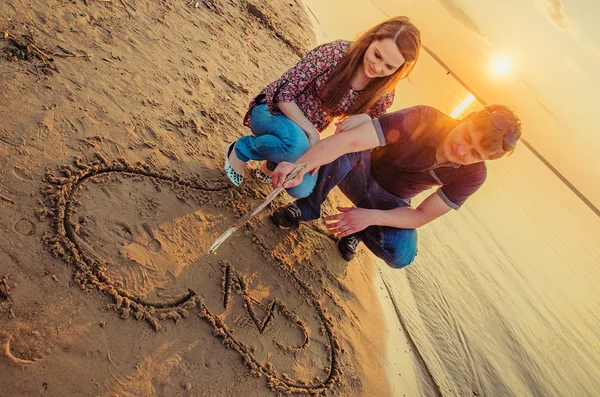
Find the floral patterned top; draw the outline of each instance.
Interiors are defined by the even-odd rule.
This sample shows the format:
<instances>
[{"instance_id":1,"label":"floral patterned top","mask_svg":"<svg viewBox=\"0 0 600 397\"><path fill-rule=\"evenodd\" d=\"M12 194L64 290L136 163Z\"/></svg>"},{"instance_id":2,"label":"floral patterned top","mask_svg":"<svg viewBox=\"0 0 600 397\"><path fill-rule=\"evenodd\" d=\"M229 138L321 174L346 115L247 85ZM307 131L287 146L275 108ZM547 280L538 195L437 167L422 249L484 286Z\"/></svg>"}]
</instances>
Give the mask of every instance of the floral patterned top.
<instances>
[{"instance_id":1,"label":"floral patterned top","mask_svg":"<svg viewBox=\"0 0 600 397\"><path fill-rule=\"evenodd\" d=\"M319 97L319 93L328 79L331 73L349 49L350 42L343 40L339 40L321 45L308 52L298 63L287 71L277 80L268 85L249 105L249 109L244 118L244 126L250 126L250 113L257 104L267 104L271 113L275 114L282 113L277 106L277 102L295 102L319 132L323 131L332 121L336 117L345 115L358 98L360 91L351 88L347 94L342 98L335 111L328 113L324 111L322 103ZM394 92L383 96L366 111L373 119L382 116L394 101Z\"/></svg>"}]
</instances>

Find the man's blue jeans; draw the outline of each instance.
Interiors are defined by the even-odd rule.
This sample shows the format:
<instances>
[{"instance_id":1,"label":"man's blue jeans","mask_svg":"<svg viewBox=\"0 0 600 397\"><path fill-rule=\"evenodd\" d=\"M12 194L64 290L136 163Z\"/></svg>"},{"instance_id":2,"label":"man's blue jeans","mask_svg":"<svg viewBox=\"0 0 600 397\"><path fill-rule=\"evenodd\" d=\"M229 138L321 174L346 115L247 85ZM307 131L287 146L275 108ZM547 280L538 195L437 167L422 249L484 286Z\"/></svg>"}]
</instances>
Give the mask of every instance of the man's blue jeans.
<instances>
[{"instance_id":1,"label":"man's blue jeans","mask_svg":"<svg viewBox=\"0 0 600 397\"><path fill-rule=\"evenodd\" d=\"M244 136L237 140L235 147L235 152L239 159L245 162L252 160L266 160L276 163L283 161L294 162L304 154L310 147L310 143L306 134L299 126L283 114L272 114L266 104L254 106L250 115L250 127L254 135ZM313 190L317 180L317 174L313 175L307 173L300 185L287 189L288 194L296 198L307 197Z\"/></svg>"},{"instance_id":2,"label":"man's blue jeans","mask_svg":"<svg viewBox=\"0 0 600 397\"><path fill-rule=\"evenodd\" d=\"M308 197L296 200L296 203L301 210L304 221L319 219L321 206L331 189L338 185L340 189L352 202L358 208L385 210L409 206L409 201L394 196L378 185L371 175L370 168L370 150L343 155L331 163L320 167L317 183L313 191ZM370 226L356 234L375 255L382 259L390 266L396 268L403 268L412 262L417 252L417 233L415 229L404 229L382 226Z\"/></svg>"}]
</instances>

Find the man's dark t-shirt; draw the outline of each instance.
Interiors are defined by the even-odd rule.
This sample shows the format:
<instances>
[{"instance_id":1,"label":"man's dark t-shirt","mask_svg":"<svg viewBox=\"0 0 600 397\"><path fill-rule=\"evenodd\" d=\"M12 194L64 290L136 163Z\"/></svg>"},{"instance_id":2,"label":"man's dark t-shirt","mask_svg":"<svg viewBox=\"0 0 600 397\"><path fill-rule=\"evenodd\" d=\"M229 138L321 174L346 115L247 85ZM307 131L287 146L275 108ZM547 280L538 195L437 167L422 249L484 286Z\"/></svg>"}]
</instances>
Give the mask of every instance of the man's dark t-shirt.
<instances>
[{"instance_id":1,"label":"man's dark t-shirt","mask_svg":"<svg viewBox=\"0 0 600 397\"><path fill-rule=\"evenodd\" d=\"M421 192L435 186L441 186L437 193L447 205L457 210L483 183L486 177L486 167L484 161L464 166L453 163L437 164L436 151L447 135L460 122L431 107L425 106L416 106L387 114L373 121L381 146L371 151L371 174L381 187L400 198L409 199Z\"/></svg>"}]
</instances>

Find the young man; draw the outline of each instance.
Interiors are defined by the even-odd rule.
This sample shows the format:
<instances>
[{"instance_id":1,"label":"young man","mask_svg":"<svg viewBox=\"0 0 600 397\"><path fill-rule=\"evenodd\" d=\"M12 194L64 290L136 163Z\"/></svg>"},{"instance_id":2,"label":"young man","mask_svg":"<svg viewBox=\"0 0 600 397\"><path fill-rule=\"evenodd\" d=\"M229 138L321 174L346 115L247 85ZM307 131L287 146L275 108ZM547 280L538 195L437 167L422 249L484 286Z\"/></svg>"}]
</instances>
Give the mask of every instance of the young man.
<instances>
[{"instance_id":1,"label":"young man","mask_svg":"<svg viewBox=\"0 0 600 397\"><path fill-rule=\"evenodd\" d=\"M271 216L273 222L285 230L302 222L320 218L320 208L330 190L336 186L354 203L354 208L338 208L340 213L325 218L329 230L341 237L338 243L339 252L348 261L354 257L357 244L361 241L375 254L392 267L401 268L411 263L417 253L417 234L415 229L462 205L483 183L486 177L485 161L499 158L513 151L521 135L521 121L509 108L501 105L490 105L460 121L454 119L431 107L419 106L397 111L348 129L343 127L354 124L353 115L340 123L336 134L319 142L293 164L281 162L272 175L274 186L292 187L302 182L303 173L283 184L286 177L297 164L307 163L306 172L320 168L316 187L309 196L284 207L277 208ZM419 193L434 186L441 186L416 208L410 207L410 199Z\"/></svg>"}]
</instances>

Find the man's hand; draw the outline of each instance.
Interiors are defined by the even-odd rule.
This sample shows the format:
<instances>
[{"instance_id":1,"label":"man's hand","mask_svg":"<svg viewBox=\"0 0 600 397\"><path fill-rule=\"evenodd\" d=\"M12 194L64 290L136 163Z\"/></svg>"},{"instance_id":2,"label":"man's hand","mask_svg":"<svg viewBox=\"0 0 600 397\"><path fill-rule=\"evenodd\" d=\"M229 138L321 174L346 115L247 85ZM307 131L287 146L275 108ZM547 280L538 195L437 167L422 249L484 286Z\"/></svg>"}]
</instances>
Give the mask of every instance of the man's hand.
<instances>
[{"instance_id":1,"label":"man's hand","mask_svg":"<svg viewBox=\"0 0 600 397\"><path fill-rule=\"evenodd\" d=\"M284 184L286 177L296 168L296 164L283 161L278 164L276 168L271 175L273 188L278 188L276 187L282 186L285 188L290 188L298 185L302 182L304 175L307 171L306 169L299 171L295 178L290 180Z\"/></svg>"},{"instance_id":2,"label":"man's hand","mask_svg":"<svg viewBox=\"0 0 600 397\"><path fill-rule=\"evenodd\" d=\"M346 207L336 207L340 213L333 215L324 217L328 230L340 237L344 237L360 231L372 225L372 210L360 208Z\"/></svg>"},{"instance_id":3,"label":"man's hand","mask_svg":"<svg viewBox=\"0 0 600 397\"><path fill-rule=\"evenodd\" d=\"M340 122L335 124L337 127L335 133L339 133L348 130L365 123L371 121L371 117L367 114L363 113L364 114L353 115L349 116Z\"/></svg>"}]
</instances>

